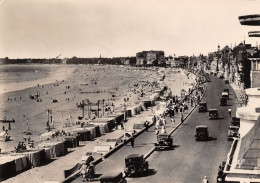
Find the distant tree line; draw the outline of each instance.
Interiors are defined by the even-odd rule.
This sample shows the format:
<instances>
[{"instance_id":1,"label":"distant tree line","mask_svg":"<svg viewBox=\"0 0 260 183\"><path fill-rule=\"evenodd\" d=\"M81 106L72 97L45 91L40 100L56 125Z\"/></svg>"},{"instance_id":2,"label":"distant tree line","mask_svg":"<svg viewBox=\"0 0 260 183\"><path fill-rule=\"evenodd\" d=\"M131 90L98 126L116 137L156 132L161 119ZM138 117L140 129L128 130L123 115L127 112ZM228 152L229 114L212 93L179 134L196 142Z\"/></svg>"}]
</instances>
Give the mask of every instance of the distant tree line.
<instances>
[{"instance_id":1,"label":"distant tree line","mask_svg":"<svg viewBox=\"0 0 260 183\"><path fill-rule=\"evenodd\" d=\"M66 59L58 59L54 58L50 59L32 59L28 58L20 59L10 59L7 57L3 59L0 59L0 64L32 64L30 63L37 64L63 64L61 63L68 64L104 64L121 65L125 63L121 61L126 59L129 60L129 65L134 65L136 62L136 57L123 57L105 58L80 58L74 57Z\"/></svg>"},{"instance_id":2,"label":"distant tree line","mask_svg":"<svg viewBox=\"0 0 260 183\"><path fill-rule=\"evenodd\" d=\"M30 63L39 64L60 64L62 63L62 59L54 59L56 58L50 59L30 59L26 58L22 59L10 59L7 57L3 59L1 59L1 62L4 64L32 64Z\"/></svg>"}]
</instances>

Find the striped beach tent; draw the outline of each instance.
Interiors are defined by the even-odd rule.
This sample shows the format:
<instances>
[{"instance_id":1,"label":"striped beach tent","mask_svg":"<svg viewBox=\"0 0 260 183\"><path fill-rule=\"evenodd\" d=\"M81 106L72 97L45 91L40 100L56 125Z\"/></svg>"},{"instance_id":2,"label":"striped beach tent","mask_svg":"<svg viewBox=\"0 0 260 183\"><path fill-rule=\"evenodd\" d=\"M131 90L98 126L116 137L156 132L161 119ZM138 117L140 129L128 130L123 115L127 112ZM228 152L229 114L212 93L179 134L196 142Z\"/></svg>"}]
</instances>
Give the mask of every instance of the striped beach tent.
<instances>
[{"instance_id":1,"label":"striped beach tent","mask_svg":"<svg viewBox=\"0 0 260 183\"><path fill-rule=\"evenodd\" d=\"M260 37L260 31L250 31L249 33L248 31L248 36L251 37Z\"/></svg>"},{"instance_id":2,"label":"striped beach tent","mask_svg":"<svg viewBox=\"0 0 260 183\"><path fill-rule=\"evenodd\" d=\"M260 24L260 14L256 14L252 15L248 15L240 16L238 17L241 24L242 25L257 26L259 26Z\"/></svg>"}]
</instances>

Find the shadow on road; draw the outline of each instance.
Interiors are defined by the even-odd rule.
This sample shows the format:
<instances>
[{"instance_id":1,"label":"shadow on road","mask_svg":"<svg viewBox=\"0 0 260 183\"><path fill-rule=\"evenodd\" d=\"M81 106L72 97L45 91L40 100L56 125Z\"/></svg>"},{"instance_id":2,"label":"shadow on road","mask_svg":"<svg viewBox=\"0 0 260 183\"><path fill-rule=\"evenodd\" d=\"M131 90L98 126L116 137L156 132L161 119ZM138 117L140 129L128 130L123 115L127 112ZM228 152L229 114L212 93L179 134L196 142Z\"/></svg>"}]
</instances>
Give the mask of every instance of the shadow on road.
<instances>
[{"instance_id":1,"label":"shadow on road","mask_svg":"<svg viewBox=\"0 0 260 183\"><path fill-rule=\"evenodd\" d=\"M217 138L211 137L209 137L207 141L213 141L217 140Z\"/></svg>"},{"instance_id":2,"label":"shadow on road","mask_svg":"<svg viewBox=\"0 0 260 183\"><path fill-rule=\"evenodd\" d=\"M224 119L223 117L219 117L215 120L219 120Z\"/></svg>"},{"instance_id":3,"label":"shadow on road","mask_svg":"<svg viewBox=\"0 0 260 183\"><path fill-rule=\"evenodd\" d=\"M173 149L180 147L180 145L173 145Z\"/></svg>"},{"instance_id":4,"label":"shadow on road","mask_svg":"<svg viewBox=\"0 0 260 183\"><path fill-rule=\"evenodd\" d=\"M140 176L134 178L139 178L151 176L156 174L158 172L154 169L148 169L147 172Z\"/></svg>"}]
</instances>

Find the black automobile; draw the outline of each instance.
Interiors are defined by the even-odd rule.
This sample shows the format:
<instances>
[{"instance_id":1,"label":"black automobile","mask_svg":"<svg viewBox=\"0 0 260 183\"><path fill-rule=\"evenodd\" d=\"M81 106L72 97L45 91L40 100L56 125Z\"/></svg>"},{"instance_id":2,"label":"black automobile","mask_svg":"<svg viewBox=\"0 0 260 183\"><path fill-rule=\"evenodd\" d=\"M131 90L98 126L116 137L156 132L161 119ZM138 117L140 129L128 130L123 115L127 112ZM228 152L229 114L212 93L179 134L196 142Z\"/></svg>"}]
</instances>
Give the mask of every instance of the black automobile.
<instances>
[{"instance_id":1,"label":"black automobile","mask_svg":"<svg viewBox=\"0 0 260 183\"><path fill-rule=\"evenodd\" d=\"M229 97L229 93L224 91L223 90L221 98L222 97L223 97L227 99L228 101Z\"/></svg>"},{"instance_id":2,"label":"black automobile","mask_svg":"<svg viewBox=\"0 0 260 183\"><path fill-rule=\"evenodd\" d=\"M127 182L123 177L123 176L122 172L108 172L110 173L106 173L102 175L99 179L100 183L127 183Z\"/></svg>"},{"instance_id":3,"label":"black automobile","mask_svg":"<svg viewBox=\"0 0 260 183\"><path fill-rule=\"evenodd\" d=\"M166 149L171 149L173 146L173 139L170 135L166 133L161 133L163 134L158 134L157 139L157 143L155 143L155 150Z\"/></svg>"},{"instance_id":4,"label":"black automobile","mask_svg":"<svg viewBox=\"0 0 260 183\"><path fill-rule=\"evenodd\" d=\"M225 84L229 84L229 80L225 79L227 80L224 80L224 82Z\"/></svg>"},{"instance_id":5,"label":"black automobile","mask_svg":"<svg viewBox=\"0 0 260 183\"><path fill-rule=\"evenodd\" d=\"M148 170L148 166L149 168L148 162L144 160L144 158L142 154L134 154L127 156L125 159L125 165L124 172L126 176L134 176L146 173Z\"/></svg>"},{"instance_id":6,"label":"black automobile","mask_svg":"<svg viewBox=\"0 0 260 183\"><path fill-rule=\"evenodd\" d=\"M199 105L199 112L207 112L207 102L200 102Z\"/></svg>"},{"instance_id":7,"label":"black automobile","mask_svg":"<svg viewBox=\"0 0 260 183\"><path fill-rule=\"evenodd\" d=\"M224 79L224 77L225 76L221 75L220 74L219 79Z\"/></svg>"},{"instance_id":8,"label":"black automobile","mask_svg":"<svg viewBox=\"0 0 260 183\"><path fill-rule=\"evenodd\" d=\"M231 123L233 126L237 126L240 127L240 118L234 117L232 117L231 122Z\"/></svg>"},{"instance_id":9,"label":"black automobile","mask_svg":"<svg viewBox=\"0 0 260 183\"><path fill-rule=\"evenodd\" d=\"M208 127L205 125L198 125L200 126L196 126L196 132L195 137L196 141L201 140L208 140L209 135L208 131Z\"/></svg>"},{"instance_id":10,"label":"black automobile","mask_svg":"<svg viewBox=\"0 0 260 183\"><path fill-rule=\"evenodd\" d=\"M220 106L226 106L227 104L227 98L225 97L221 97L220 100Z\"/></svg>"},{"instance_id":11,"label":"black automobile","mask_svg":"<svg viewBox=\"0 0 260 183\"><path fill-rule=\"evenodd\" d=\"M209 119L218 119L218 110L216 109L210 109L209 112Z\"/></svg>"},{"instance_id":12,"label":"black automobile","mask_svg":"<svg viewBox=\"0 0 260 183\"><path fill-rule=\"evenodd\" d=\"M239 138L240 136L239 131L239 127L237 126L229 126L228 135L228 139L229 141L234 139L235 138Z\"/></svg>"}]
</instances>

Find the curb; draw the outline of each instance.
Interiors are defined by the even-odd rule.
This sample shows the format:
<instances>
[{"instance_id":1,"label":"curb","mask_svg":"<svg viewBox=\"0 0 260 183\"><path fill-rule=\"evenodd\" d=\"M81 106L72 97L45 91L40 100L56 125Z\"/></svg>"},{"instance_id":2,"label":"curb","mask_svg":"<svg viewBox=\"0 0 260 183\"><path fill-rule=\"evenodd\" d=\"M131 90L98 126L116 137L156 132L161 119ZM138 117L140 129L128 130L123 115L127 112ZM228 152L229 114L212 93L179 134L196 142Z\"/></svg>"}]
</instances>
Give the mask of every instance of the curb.
<instances>
[{"instance_id":1,"label":"curb","mask_svg":"<svg viewBox=\"0 0 260 183\"><path fill-rule=\"evenodd\" d=\"M151 149L144 157L145 161L155 150L155 147Z\"/></svg>"}]
</instances>

